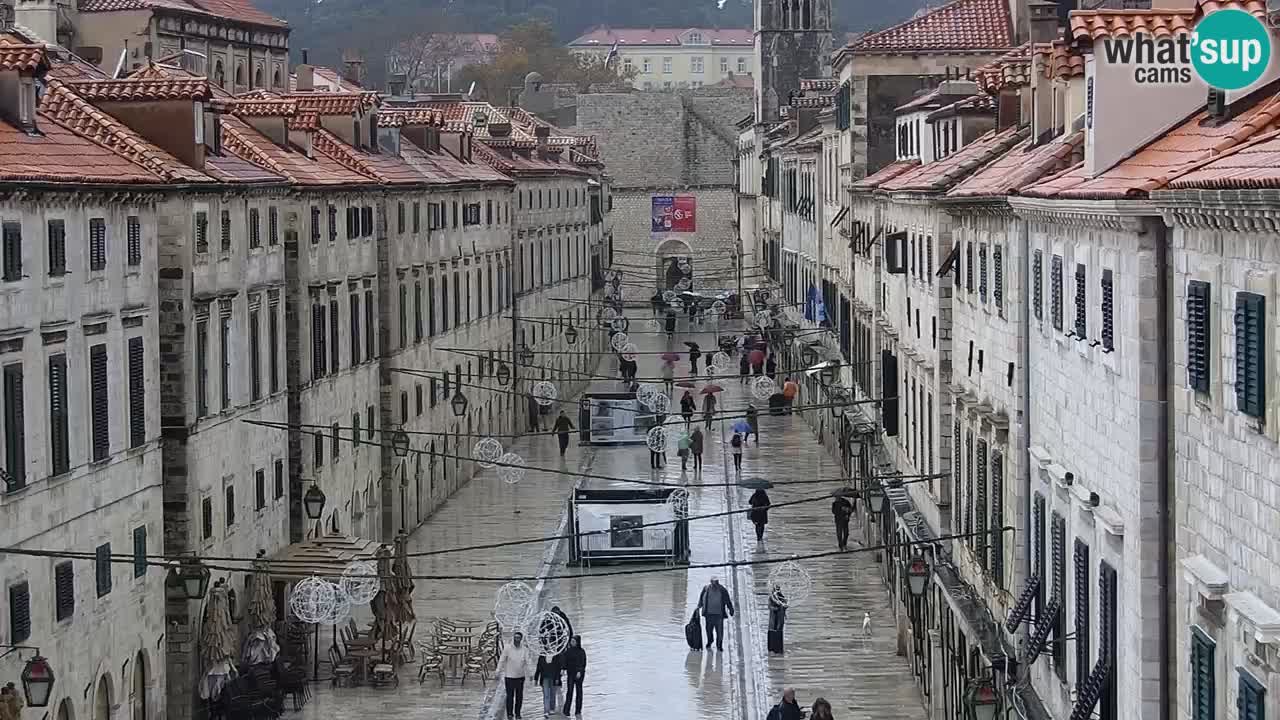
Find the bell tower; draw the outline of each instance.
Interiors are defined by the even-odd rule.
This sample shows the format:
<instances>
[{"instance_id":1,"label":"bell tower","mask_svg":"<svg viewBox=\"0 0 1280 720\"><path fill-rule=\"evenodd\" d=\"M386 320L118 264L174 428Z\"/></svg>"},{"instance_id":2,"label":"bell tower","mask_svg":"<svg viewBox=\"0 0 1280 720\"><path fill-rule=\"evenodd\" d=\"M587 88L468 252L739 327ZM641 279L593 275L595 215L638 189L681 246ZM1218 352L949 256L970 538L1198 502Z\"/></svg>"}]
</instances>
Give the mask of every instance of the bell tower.
<instances>
[{"instance_id":1,"label":"bell tower","mask_svg":"<svg viewBox=\"0 0 1280 720\"><path fill-rule=\"evenodd\" d=\"M788 104L791 96L799 93L800 79L830 76L830 59L833 44L831 31L832 11L831 0L754 0L754 46L758 76L756 80L755 116L757 122L776 121L780 116L780 108Z\"/></svg>"}]
</instances>

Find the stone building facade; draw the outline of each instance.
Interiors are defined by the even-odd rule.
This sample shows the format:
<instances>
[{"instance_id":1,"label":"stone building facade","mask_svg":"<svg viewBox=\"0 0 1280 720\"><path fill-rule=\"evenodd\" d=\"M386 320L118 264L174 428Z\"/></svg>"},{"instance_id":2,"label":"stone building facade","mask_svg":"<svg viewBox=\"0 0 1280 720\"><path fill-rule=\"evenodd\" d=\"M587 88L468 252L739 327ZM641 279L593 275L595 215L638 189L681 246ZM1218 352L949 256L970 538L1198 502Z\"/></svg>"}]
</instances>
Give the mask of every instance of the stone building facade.
<instances>
[{"instance_id":1,"label":"stone building facade","mask_svg":"<svg viewBox=\"0 0 1280 720\"><path fill-rule=\"evenodd\" d=\"M832 32L832 9L830 0L760 0L754 4L755 64L759 69L755 90L754 110L757 123L777 122L782 118L782 108L791 106L793 99L801 94L801 78L822 78L831 76Z\"/></svg>"}]
</instances>

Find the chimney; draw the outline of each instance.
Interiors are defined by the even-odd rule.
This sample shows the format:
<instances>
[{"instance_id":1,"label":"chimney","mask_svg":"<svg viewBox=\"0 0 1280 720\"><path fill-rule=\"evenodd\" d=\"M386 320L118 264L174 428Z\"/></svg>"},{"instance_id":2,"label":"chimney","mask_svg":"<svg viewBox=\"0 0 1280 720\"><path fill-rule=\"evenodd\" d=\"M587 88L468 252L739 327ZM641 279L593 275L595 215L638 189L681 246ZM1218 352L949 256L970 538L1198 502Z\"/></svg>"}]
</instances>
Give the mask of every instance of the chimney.
<instances>
[{"instance_id":1,"label":"chimney","mask_svg":"<svg viewBox=\"0 0 1280 720\"><path fill-rule=\"evenodd\" d=\"M407 75L403 73L393 74L389 77L388 84L388 92L392 97L404 95L408 83L407 79Z\"/></svg>"},{"instance_id":2,"label":"chimney","mask_svg":"<svg viewBox=\"0 0 1280 720\"><path fill-rule=\"evenodd\" d=\"M550 128L544 125L540 125L535 128L535 137L537 144L537 148L539 156L545 159L547 156L547 150L550 133Z\"/></svg>"},{"instance_id":3,"label":"chimney","mask_svg":"<svg viewBox=\"0 0 1280 720\"><path fill-rule=\"evenodd\" d=\"M0 112L10 123L28 133L37 132L36 121L37 99L35 74L29 73L21 73L14 71L0 72Z\"/></svg>"},{"instance_id":4,"label":"chimney","mask_svg":"<svg viewBox=\"0 0 1280 720\"><path fill-rule=\"evenodd\" d=\"M343 79L358 86L362 86L364 71L364 62L357 50L346 50L343 54Z\"/></svg>"},{"instance_id":5,"label":"chimney","mask_svg":"<svg viewBox=\"0 0 1280 720\"><path fill-rule=\"evenodd\" d=\"M1021 99L1017 90L1008 89L1001 91L997 98L997 131L1018 125L1021 121Z\"/></svg>"},{"instance_id":6,"label":"chimney","mask_svg":"<svg viewBox=\"0 0 1280 720\"><path fill-rule=\"evenodd\" d=\"M1047 0L1030 0L1028 6L1029 40L1034 43L1051 43L1060 37L1058 10L1057 3Z\"/></svg>"},{"instance_id":7,"label":"chimney","mask_svg":"<svg viewBox=\"0 0 1280 720\"><path fill-rule=\"evenodd\" d=\"M296 83L295 90L299 92L307 92L314 91L315 87L314 78L314 67L304 62L295 67ZM306 53L304 50L304 58Z\"/></svg>"},{"instance_id":8,"label":"chimney","mask_svg":"<svg viewBox=\"0 0 1280 720\"><path fill-rule=\"evenodd\" d=\"M27 29L37 36L34 40L48 44L57 44L57 7L56 0L15 0L14 11L14 23Z\"/></svg>"}]
</instances>

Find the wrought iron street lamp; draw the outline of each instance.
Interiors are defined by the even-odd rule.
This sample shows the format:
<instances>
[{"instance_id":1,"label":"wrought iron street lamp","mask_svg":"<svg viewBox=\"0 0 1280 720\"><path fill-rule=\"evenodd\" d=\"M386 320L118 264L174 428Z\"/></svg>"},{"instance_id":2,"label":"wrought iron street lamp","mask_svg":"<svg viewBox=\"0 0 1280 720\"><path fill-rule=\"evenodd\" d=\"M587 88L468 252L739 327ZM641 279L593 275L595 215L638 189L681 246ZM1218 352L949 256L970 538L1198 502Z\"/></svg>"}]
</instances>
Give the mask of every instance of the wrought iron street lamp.
<instances>
[{"instance_id":1,"label":"wrought iron street lamp","mask_svg":"<svg viewBox=\"0 0 1280 720\"><path fill-rule=\"evenodd\" d=\"M318 521L321 519L327 498L322 490L312 481L308 481L313 483L303 497L303 507L305 515L309 520Z\"/></svg>"},{"instance_id":2,"label":"wrought iron street lamp","mask_svg":"<svg viewBox=\"0 0 1280 720\"><path fill-rule=\"evenodd\" d=\"M36 655L27 662L21 674L21 680L27 705L33 707L47 707L50 701L55 680L54 672L46 659L36 650Z\"/></svg>"},{"instance_id":3,"label":"wrought iron street lamp","mask_svg":"<svg viewBox=\"0 0 1280 720\"><path fill-rule=\"evenodd\" d=\"M392 449L395 456L399 458L407 457L410 445L410 439L407 433L402 429L397 429L393 434L391 440Z\"/></svg>"},{"instance_id":4,"label":"wrought iron street lamp","mask_svg":"<svg viewBox=\"0 0 1280 720\"><path fill-rule=\"evenodd\" d=\"M165 580L166 594L170 599L181 600L199 600L204 598L207 592L211 575L209 569L196 557L192 554L175 561L170 567Z\"/></svg>"},{"instance_id":5,"label":"wrought iron street lamp","mask_svg":"<svg viewBox=\"0 0 1280 720\"><path fill-rule=\"evenodd\" d=\"M839 365L834 362L829 362L820 369L819 375L821 382L827 386L834 385L838 379L839 371Z\"/></svg>"},{"instance_id":6,"label":"wrought iron street lamp","mask_svg":"<svg viewBox=\"0 0 1280 720\"><path fill-rule=\"evenodd\" d=\"M450 401L450 405L455 417L463 418L466 414L468 406L468 400L462 392L458 389Z\"/></svg>"},{"instance_id":7,"label":"wrought iron street lamp","mask_svg":"<svg viewBox=\"0 0 1280 720\"><path fill-rule=\"evenodd\" d=\"M874 515L880 512L881 506L885 499L885 494L883 486L878 478L871 478L868 482L866 489L866 496L868 504L868 510Z\"/></svg>"},{"instance_id":8,"label":"wrought iron street lamp","mask_svg":"<svg viewBox=\"0 0 1280 720\"><path fill-rule=\"evenodd\" d=\"M971 720L994 720L998 717L1000 702L999 695L991 678L986 677L971 681L965 696Z\"/></svg>"},{"instance_id":9,"label":"wrought iron street lamp","mask_svg":"<svg viewBox=\"0 0 1280 720\"><path fill-rule=\"evenodd\" d=\"M509 385L511 380L511 369L505 364L507 363L500 362L496 372L496 377L500 386L505 387Z\"/></svg>"},{"instance_id":10,"label":"wrought iron street lamp","mask_svg":"<svg viewBox=\"0 0 1280 720\"><path fill-rule=\"evenodd\" d=\"M842 389L838 389L833 391L830 397L830 410L833 417L837 419L843 418L846 415L848 408L847 406L851 399L848 393Z\"/></svg>"},{"instance_id":11,"label":"wrought iron street lamp","mask_svg":"<svg viewBox=\"0 0 1280 720\"><path fill-rule=\"evenodd\" d=\"M575 345L578 338L578 332L574 326L571 324L566 327L564 334L566 342L570 345Z\"/></svg>"},{"instance_id":12,"label":"wrought iron street lamp","mask_svg":"<svg viewBox=\"0 0 1280 720\"><path fill-rule=\"evenodd\" d=\"M923 596L927 587L931 571L930 563L921 554L915 554L906 562L906 573L909 589L912 596L919 598Z\"/></svg>"},{"instance_id":13,"label":"wrought iron street lamp","mask_svg":"<svg viewBox=\"0 0 1280 720\"><path fill-rule=\"evenodd\" d=\"M519 359L522 364L527 365L531 365L534 361L534 354L533 352L526 343L522 343L519 350Z\"/></svg>"}]
</instances>

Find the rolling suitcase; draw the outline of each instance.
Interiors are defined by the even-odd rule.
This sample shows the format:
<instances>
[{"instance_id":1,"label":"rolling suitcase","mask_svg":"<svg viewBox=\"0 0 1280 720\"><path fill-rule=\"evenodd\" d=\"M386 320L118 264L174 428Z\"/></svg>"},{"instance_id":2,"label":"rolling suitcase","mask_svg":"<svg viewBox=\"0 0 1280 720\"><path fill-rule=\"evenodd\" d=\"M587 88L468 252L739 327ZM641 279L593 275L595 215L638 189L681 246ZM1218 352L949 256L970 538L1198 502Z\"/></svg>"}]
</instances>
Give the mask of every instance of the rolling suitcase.
<instances>
[{"instance_id":1,"label":"rolling suitcase","mask_svg":"<svg viewBox=\"0 0 1280 720\"><path fill-rule=\"evenodd\" d=\"M691 650L699 651L703 649L703 641L702 628L699 619L699 613L695 610L689 622L685 625L686 639Z\"/></svg>"}]
</instances>

